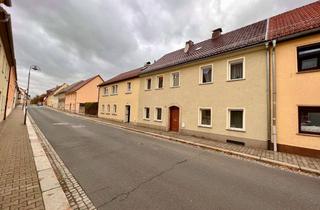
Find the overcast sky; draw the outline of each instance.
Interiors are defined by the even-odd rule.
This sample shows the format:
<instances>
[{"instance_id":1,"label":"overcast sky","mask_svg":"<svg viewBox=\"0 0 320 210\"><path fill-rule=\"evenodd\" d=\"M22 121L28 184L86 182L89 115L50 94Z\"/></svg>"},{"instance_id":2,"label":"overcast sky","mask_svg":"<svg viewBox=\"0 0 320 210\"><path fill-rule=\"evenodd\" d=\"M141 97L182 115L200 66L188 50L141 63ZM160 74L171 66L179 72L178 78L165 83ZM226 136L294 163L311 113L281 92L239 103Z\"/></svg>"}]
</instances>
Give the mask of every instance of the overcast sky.
<instances>
[{"instance_id":1,"label":"overcast sky","mask_svg":"<svg viewBox=\"0 0 320 210\"><path fill-rule=\"evenodd\" d=\"M313 2L313 0L211 0L100 0L19 0L13 2L12 8L7 8L12 17L13 31L19 86L26 87L28 69L31 64L39 65L42 72L32 72L30 91L32 95L40 94L53 87L64 82L71 83L84 79L99 73L105 80L121 72L133 69L142 66L145 62L157 60L164 54L184 47L184 42L190 39L197 42L210 38L212 29L221 27L226 32L255 22L288 10Z\"/></svg>"}]
</instances>

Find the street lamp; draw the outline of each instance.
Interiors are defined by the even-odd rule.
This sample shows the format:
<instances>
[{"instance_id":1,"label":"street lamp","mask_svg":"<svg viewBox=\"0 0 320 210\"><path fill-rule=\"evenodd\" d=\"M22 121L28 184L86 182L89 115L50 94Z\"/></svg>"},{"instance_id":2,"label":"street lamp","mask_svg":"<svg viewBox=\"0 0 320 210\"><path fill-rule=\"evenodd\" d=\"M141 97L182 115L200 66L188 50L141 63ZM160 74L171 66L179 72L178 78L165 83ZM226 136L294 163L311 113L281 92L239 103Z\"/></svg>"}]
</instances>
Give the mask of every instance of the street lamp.
<instances>
[{"instance_id":1,"label":"street lamp","mask_svg":"<svg viewBox=\"0 0 320 210\"><path fill-rule=\"evenodd\" d=\"M35 65L31 65L29 69L28 80L27 88L27 92L25 106L24 121L24 125L26 124L26 120L28 108L29 91L30 77L30 75L31 69L36 71L40 71L40 67L39 67Z\"/></svg>"}]
</instances>

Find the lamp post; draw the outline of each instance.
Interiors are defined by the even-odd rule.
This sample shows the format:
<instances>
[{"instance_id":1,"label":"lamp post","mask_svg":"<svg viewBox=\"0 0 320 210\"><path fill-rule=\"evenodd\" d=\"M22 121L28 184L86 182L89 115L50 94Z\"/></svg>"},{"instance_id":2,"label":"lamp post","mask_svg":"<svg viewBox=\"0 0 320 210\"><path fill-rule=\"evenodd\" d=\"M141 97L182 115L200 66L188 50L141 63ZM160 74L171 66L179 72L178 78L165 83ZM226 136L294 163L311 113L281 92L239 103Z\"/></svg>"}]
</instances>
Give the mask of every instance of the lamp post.
<instances>
[{"instance_id":1,"label":"lamp post","mask_svg":"<svg viewBox=\"0 0 320 210\"><path fill-rule=\"evenodd\" d=\"M31 69L36 71L40 71L40 67L39 67L35 65L31 65L29 69L28 78L27 90L26 99L25 106L24 121L24 125L26 124L26 120L28 108L29 91L30 77L30 75Z\"/></svg>"}]
</instances>

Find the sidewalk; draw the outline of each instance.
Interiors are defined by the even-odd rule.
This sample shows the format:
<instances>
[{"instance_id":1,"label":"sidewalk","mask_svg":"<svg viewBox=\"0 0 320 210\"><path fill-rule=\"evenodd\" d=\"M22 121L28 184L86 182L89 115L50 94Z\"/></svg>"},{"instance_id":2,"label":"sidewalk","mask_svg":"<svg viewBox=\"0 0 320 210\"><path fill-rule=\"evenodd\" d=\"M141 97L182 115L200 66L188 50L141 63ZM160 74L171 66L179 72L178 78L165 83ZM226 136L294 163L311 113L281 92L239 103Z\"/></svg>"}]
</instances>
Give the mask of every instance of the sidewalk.
<instances>
[{"instance_id":1,"label":"sidewalk","mask_svg":"<svg viewBox=\"0 0 320 210\"><path fill-rule=\"evenodd\" d=\"M95 121L96 122L106 124L141 133L166 139L197 146L204 148L242 157L256 160L262 162L273 164L308 173L320 175L320 159L308 157L292 154L280 152L275 152L268 150L254 148L248 147L225 143L217 141L207 139L184 135L174 132L167 132L149 128L139 126L135 126L131 124L122 123L100 118L94 117L90 117L82 115L65 112L65 113ZM51 109L59 112L63 112L65 111Z\"/></svg>"},{"instance_id":2,"label":"sidewalk","mask_svg":"<svg viewBox=\"0 0 320 210\"><path fill-rule=\"evenodd\" d=\"M45 209L36 167L31 146L29 141L27 127L23 123L23 111L17 107L6 120L0 123L0 209Z\"/></svg>"}]
</instances>

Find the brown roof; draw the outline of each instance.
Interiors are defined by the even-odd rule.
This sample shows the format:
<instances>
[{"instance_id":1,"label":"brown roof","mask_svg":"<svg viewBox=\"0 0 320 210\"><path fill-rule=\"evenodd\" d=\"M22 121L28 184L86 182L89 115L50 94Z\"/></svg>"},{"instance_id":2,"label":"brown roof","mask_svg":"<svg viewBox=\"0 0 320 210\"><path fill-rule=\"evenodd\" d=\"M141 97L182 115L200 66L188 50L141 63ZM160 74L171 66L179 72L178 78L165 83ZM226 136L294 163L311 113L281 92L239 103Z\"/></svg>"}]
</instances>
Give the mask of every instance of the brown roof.
<instances>
[{"instance_id":1,"label":"brown roof","mask_svg":"<svg viewBox=\"0 0 320 210\"><path fill-rule=\"evenodd\" d=\"M318 28L320 27L320 0L315 2L290 11L271 17L269 21L268 39L275 39L294 34L305 31L307 31Z\"/></svg>"},{"instance_id":2,"label":"brown roof","mask_svg":"<svg viewBox=\"0 0 320 210\"><path fill-rule=\"evenodd\" d=\"M0 3L2 3L9 7L13 6L12 5L11 0L0 0Z\"/></svg>"},{"instance_id":3,"label":"brown roof","mask_svg":"<svg viewBox=\"0 0 320 210\"><path fill-rule=\"evenodd\" d=\"M194 44L191 48L188 53L184 53L184 48L167 54L162 57L143 72L150 72L168 67L177 65L182 64L196 60L205 58L223 53L245 47L261 43L265 41L265 34L267 22L268 21L264 20L258 22L224 34L219 37L215 39L210 39Z\"/></svg>"},{"instance_id":4,"label":"brown roof","mask_svg":"<svg viewBox=\"0 0 320 210\"><path fill-rule=\"evenodd\" d=\"M0 19L5 22L0 22L0 29L1 39L3 43L6 55L10 66L16 66L15 56L13 43L12 28L11 22L11 18L10 14L7 13L5 9L0 6Z\"/></svg>"},{"instance_id":5,"label":"brown roof","mask_svg":"<svg viewBox=\"0 0 320 210\"><path fill-rule=\"evenodd\" d=\"M91 81L98 77L100 77L102 81L103 80L100 75L96 75L86 80L82 80L74 83L67 87L62 89L62 90L55 94L56 95L63 93L68 94L72 93L78 90L82 87L87 84Z\"/></svg>"},{"instance_id":6,"label":"brown roof","mask_svg":"<svg viewBox=\"0 0 320 210\"><path fill-rule=\"evenodd\" d=\"M142 67L132 70L119 74L112 78L98 85L98 86L102 86L118 82L134 78L139 76L139 75L144 68L145 70L145 67Z\"/></svg>"}]
</instances>

